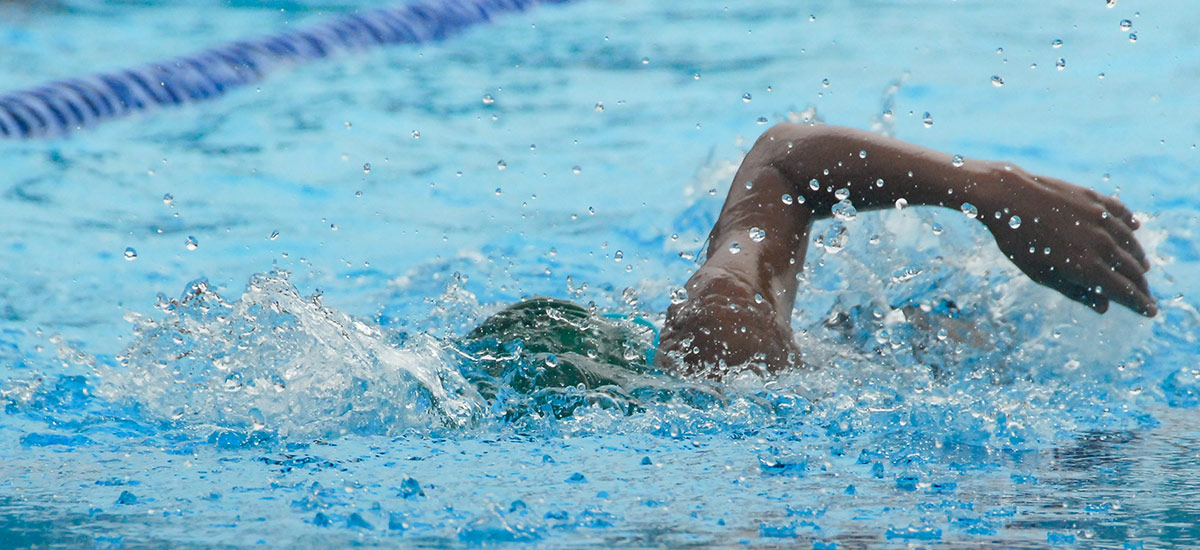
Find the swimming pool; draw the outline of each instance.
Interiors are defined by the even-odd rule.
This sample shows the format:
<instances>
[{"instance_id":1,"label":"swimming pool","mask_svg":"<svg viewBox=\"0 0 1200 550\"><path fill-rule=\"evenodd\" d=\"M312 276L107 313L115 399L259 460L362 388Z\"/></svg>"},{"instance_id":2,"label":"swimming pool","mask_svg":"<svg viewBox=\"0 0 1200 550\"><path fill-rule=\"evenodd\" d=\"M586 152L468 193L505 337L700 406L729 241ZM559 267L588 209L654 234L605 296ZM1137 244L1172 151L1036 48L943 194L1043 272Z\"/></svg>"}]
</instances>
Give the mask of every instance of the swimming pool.
<instances>
[{"instance_id":1,"label":"swimming pool","mask_svg":"<svg viewBox=\"0 0 1200 550\"><path fill-rule=\"evenodd\" d=\"M129 117L57 141L0 141L0 372L0 453L0 547L464 546L527 542L547 547L634 546L993 547L1186 548L1198 542L1197 311L1196 90L1200 57L1188 24L1200 12L1186 1L1057 7L1035 2L988 6L964 2L822 3L618 2L598 0L538 8L432 45L383 49L296 66L216 101ZM1147 219L1141 235L1156 260L1150 279L1163 312L1151 321L1120 310L1098 317L1024 280L962 215L916 209L857 217L844 250L812 250L795 321L810 361L828 368L768 381L741 379L722 390L676 382L630 415L597 403L561 420L539 414L537 403L480 401L460 376L470 366L443 343L521 296L550 295L656 321L688 275L741 155L766 124L814 113L827 122L870 128L965 156L1011 159L1027 168L1120 195ZM225 3L196 0L161 6L68 1L57 7L0 6L3 90L184 54L224 41L320 21L344 9L316 2ZM943 340L896 317L891 306L945 308L951 300L976 340Z\"/></svg>"}]
</instances>

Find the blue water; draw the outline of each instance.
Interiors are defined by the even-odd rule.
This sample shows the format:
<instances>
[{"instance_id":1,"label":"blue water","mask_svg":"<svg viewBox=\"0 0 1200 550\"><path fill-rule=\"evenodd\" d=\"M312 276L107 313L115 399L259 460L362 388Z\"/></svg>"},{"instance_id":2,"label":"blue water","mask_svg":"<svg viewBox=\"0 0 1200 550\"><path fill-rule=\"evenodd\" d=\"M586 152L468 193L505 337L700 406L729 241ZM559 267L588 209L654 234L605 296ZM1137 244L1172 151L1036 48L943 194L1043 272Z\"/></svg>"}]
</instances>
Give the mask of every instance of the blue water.
<instances>
[{"instance_id":1,"label":"blue water","mask_svg":"<svg viewBox=\"0 0 1200 550\"><path fill-rule=\"evenodd\" d=\"M616 2L588 0L505 18L442 43L389 49L291 68L218 101L136 116L55 141L0 143L0 547L171 548L464 546L529 542L546 548L612 546L1183 548L1200 546L1200 372L1197 368L1198 221L1195 21L1200 9L1187 0L1056 6L1030 0L991 5L968 2ZM663 379L663 392L626 415L602 395L567 394L583 406L567 419L548 417L527 403L483 401L462 375L471 364L449 343L491 313L524 296L550 295L660 322L670 295L688 276L741 155L767 123L815 116L828 122L871 129L965 156L998 158L1120 196L1146 221L1140 235L1153 260L1150 281L1163 312L1150 321L1123 310L1098 316L1025 280L995 249L982 229L955 212L918 209L857 216L843 251L812 248L794 322L813 372L712 384ZM68 0L0 5L0 72L5 90L194 51L223 40L272 32L346 10L315 2L174 2L166 4ZM950 300L959 308L959 322L924 329L923 311L944 312Z\"/></svg>"}]
</instances>

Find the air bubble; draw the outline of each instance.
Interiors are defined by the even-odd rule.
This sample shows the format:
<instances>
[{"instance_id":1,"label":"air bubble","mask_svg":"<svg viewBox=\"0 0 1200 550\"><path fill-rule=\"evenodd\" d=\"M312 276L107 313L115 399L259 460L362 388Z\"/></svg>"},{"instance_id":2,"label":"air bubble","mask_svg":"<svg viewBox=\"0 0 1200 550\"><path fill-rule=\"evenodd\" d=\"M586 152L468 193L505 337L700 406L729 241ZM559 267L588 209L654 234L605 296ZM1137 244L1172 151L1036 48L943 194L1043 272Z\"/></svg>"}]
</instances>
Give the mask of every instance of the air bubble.
<instances>
[{"instance_id":1,"label":"air bubble","mask_svg":"<svg viewBox=\"0 0 1200 550\"><path fill-rule=\"evenodd\" d=\"M976 219L978 216L978 211L977 207L970 203L963 203L960 208L964 215L971 219Z\"/></svg>"},{"instance_id":2,"label":"air bubble","mask_svg":"<svg viewBox=\"0 0 1200 550\"><path fill-rule=\"evenodd\" d=\"M132 261L136 260L138 256L136 250L131 247L127 247L124 252L124 259L128 261Z\"/></svg>"},{"instance_id":3,"label":"air bubble","mask_svg":"<svg viewBox=\"0 0 1200 550\"><path fill-rule=\"evenodd\" d=\"M1013 215L1010 219L1008 223L1009 227L1013 229L1018 229L1021 225L1021 217Z\"/></svg>"},{"instance_id":4,"label":"air bubble","mask_svg":"<svg viewBox=\"0 0 1200 550\"><path fill-rule=\"evenodd\" d=\"M749 236L752 241L757 243L763 241L766 237L766 233L763 229L756 227L752 227L749 231Z\"/></svg>"}]
</instances>

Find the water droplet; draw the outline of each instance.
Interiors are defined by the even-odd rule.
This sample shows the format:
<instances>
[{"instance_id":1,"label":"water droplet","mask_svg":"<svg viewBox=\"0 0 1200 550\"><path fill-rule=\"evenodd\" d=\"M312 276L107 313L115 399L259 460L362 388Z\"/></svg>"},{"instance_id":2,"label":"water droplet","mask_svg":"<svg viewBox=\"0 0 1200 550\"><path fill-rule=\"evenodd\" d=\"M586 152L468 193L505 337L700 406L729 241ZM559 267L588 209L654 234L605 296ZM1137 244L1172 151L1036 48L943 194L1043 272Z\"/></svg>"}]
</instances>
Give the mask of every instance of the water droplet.
<instances>
[{"instance_id":1,"label":"water droplet","mask_svg":"<svg viewBox=\"0 0 1200 550\"><path fill-rule=\"evenodd\" d=\"M347 120L344 124L345 128L347 129L351 129L352 127L352 123L348 121Z\"/></svg>"},{"instance_id":2,"label":"water droplet","mask_svg":"<svg viewBox=\"0 0 1200 550\"><path fill-rule=\"evenodd\" d=\"M594 107L594 111L597 112L604 112L605 108L603 102L597 102Z\"/></svg>"},{"instance_id":3,"label":"water droplet","mask_svg":"<svg viewBox=\"0 0 1200 550\"><path fill-rule=\"evenodd\" d=\"M1095 289L1094 287L1094 292L1097 294L1102 294L1104 288L1100 285L1096 285Z\"/></svg>"},{"instance_id":4,"label":"water droplet","mask_svg":"<svg viewBox=\"0 0 1200 550\"><path fill-rule=\"evenodd\" d=\"M622 250L617 250L614 254L614 261L618 263L622 261L624 257L623 252Z\"/></svg>"},{"instance_id":5,"label":"water droplet","mask_svg":"<svg viewBox=\"0 0 1200 550\"><path fill-rule=\"evenodd\" d=\"M760 116L755 122L759 125L764 125L768 123L768 119L764 116Z\"/></svg>"},{"instance_id":6,"label":"water droplet","mask_svg":"<svg viewBox=\"0 0 1200 550\"><path fill-rule=\"evenodd\" d=\"M971 219L976 219L978 216L978 211L977 207L970 203L965 203L962 204L960 208L964 215Z\"/></svg>"},{"instance_id":7,"label":"water droplet","mask_svg":"<svg viewBox=\"0 0 1200 550\"><path fill-rule=\"evenodd\" d=\"M251 421L251 427L252 431L260 431L266 427L265 419L262 412L257 408L251 408L249 414Z\"/></svg>"},{"instance_id":8,"label":"water droplet","mask_svg":"<svg viewBox=\"0 0 1200 550\"><path fill-rule=\"evenodd\" d=\"M701 76L701 74L699 73L694 73L693 75L693 79L696 80L700 80Z\"/></svg>"},{"instance_id":9,"label":"water droplet","mask_svg":"<svg viewBox=\"0 0 1200 550\"><path fill-rule=\"evenodd\" d=\"M753 183L752 181L748 181L744 183L746 189L752 189L754 184Z\"/></svg>"},{"instance_id":10,"label":"water droplet","mask_svg":"<svg viewBox=\"0 0 1200 550\"><path fill-rule=\"evenodd\" d=\"M993 86L998 88L1004 86L1004 81L1001 76L996 75L991 76L991 82Z\"/></svg>"},{"instance_id":11,"label":"water droplet","mask_svg":"<svg viewBox=\"0 0 1200 550\"><path fill-rule=\"evenodd\" d=\"M1138 37L1136 32L1129 34L1128 38L1131 43L1135 43L1137 41Z\"/></svg>"},{"instance_id":12,"label":"water droplet","mask_svg":"<svg viewBox=\"0 0 1200 550\"><path fill-rule=\"evenodd\" d=\"M1131 20L1127 19L1123 19L1120 23L1120 29L1123 31L1128 31L1131 29L1133 24Z\"/></svg>"},{"instance_id":13,"label":"water droplet","mask_svg":"<svg viewBox=\"0 0 1200 550\"><path fill-rule=\"evenodd\" d=\"M507 168L507 164L505 161L501 160L497 162L497 169L499 170L503 170Z\"/></svg>"},{"instance_id":14,"label":"water droplet","mask_svg":"<svg viewBox=\"0 0 1200 550\"><path fill-rule=\"evenodd\" d=\"M830 86L830 82L828 78L826 78L822 80L822 87L825 88L829 87Z\"/></svg>"},{"instance_id":15,"label":"water droplet","mask_svg":"<svg viewBox=\"0 0 1200 550\"><path fill-rule=\"evenodd\" d=\"M577 175L581 173L581 167L577 165L576 165L572 167L572 173Z\"/></svg>"},{"instance_id":16,"label":"water droplet","mask_svg":"<svg viewBox=\"0 0 1200 550\"><path fill-rule=\"evenodd\" d=\"M890 279L895 284L900 284L908 281L916 277L921 274L923 270L921 266L917 265L909 265L894 271L891 275Z\"/></svg>"},{"instance_id":17,"label":"water droplet","mask_svg":"<svg viewBox=\"0 0 1200 550\"><path fill-rule=\"evenodd\" d=\"M923 115L923 123L926 128L930 128L933 124L933 119L930 112L925 112Z\"/></svg>"},{"instance_id":18,"label":"water droplet","mask_svg":"<svg viewBox=\"0 0 1200 550\"><path fill-rule=\"evenodd\" d=\"M748 92L743 94L742 99L743 102L748 103L752 100L752 95Z\"/></svg>"},{"instance_id":19,"label":"water droplet","mask_svg":"<svg viewBox=\"0 0 1200 550\"><path fill-rule=\"evenodd\" d=\"M898 210L902 210L908 206L908 201L904 198L900 198L895 201L895 208Z\"/></svg>"},{"instance_id":20,"label":"water droplet","mask_svg":"<svg viewBox=\"0 0 1200 550\"><path fill-rule=\"evenodd\" d=\"M1049 247L1045 247L1043 250L1043 254L1045 255L1049 255L1051 252L1051 248Z\"/></svg>"},{"instance_id":21,"label":"water droplet","mask_svg":"<svg viewBox=\"0 0 1200 550\"><path fill-rule=\"evenodd\" d=\"M959 155L954 155L952 158L952 164L956 167L960 167L964 165L965 161L963 157Z\"/></svg>"},{"instance_id":22,"label":"water droplet","mask_svg":"<svg viewBox=\"0 0 1200 550\"><path fill-rule=\"evenodd\" d=\"M413 139L418 139L422 136L419 130L413 130L411 134Z\"/></svg>"},{"instance_id":23,"label":"water droplet","mask_svg":"<svg viewBox=\"0 0 1200 550\"><path fill-rule=\"evenodd\" d=\"M781 197L781 201L786 205L791 205L795 202L790 194L783 194Z\"/></svg>"},{"instance_id":24,"label":"water droplet","mask_svg":"<svg viewBox=\"0 0 1200 550\"><path fill-rule=\"evenodd\" d=\"M277 239L280 235L279 231L275 230L277 231L273 231L269 236L268 239L272 241L277 240Z\"/></svg>"},{"instance_id":25,"label":"water droplet","mask_svg":"<svg viewBox=\"0 0 1200 550\"><path fill-rule=\"evenodd\" d=\"M164 205L170 206L173 204L174 198L172 194L166 192L162 198Z\"/></svg>"},{"instance_id":26,"label":"water droplet","mask_svg":"<svg viewBox=\"0 0 1200 550\"><path fill-rule=\"evenodd\" d=\"M1064 42L1060 39L1056 39L1051 42L1051 47L1054 48L1061 48Z\"/></svg>"},{"instance_id":27,"label":"water droplet","mask_svg":"<svg viewBox=\"0 0 1200 550\"><path fill-rule=\"evenodd\" d=\"M859 154L859 158L865 159L867 156L867 151L863 150L860 150Z\"/></svg>"},{"instance_id":28,"label":"water droplet","mask_svg":"<svg viewBox=\"0 0 1200 550\"><path fill-rule=\"evenodd\" d=\"M1015 229L1019 228L1021 224L1021 218L1015 215L1010 218L1008 223L1011 229Z\"/></svg>"},{"instance_id":29,"label":"water droplet","mask_svg":"<svg viewBox=\"0 0 1200 550\"><path fill-rule=\"evenodd\" d=\"M936 334L937 339L941 341L944 340L948 337L948 332L946 329L942 328L937 331Z\"/></svg>"},{"instance_id":30,"label":"water droplet","mask_svg":"<svg viewBox=\"0 0 1200 550\"><path fill-rule=\"evenodd\" d=\"M875 183L876 187L880 188L884 187L885 183L886 182L882 179L877 179Z\"/></svg>"},{"instance_id":31,"label":"water droplet","mask_svg":"<svg viewBox=\"0 0 1200 550\"><path fill-rule=\"evenodd\" d=\"M740 253L741 249L741 245L737 242L733 242L729 244L728 248L731 254L736 254Z\"/></svg>"},{"instance_id":32,"label":"water droplet","mask_svg":"<svg viewBox=\"0 0 1200 550\"><path fill-rule=\"evenodd\" d=\"M766 233L763 229L756 227L752 227L749 231L749 235L750 239L754 242L762 242L766 237Z\"/></svg>"},{"instance_id":33,"label":"water droplet","mask_svg":"<svg viewBox=\"0 0 1200 550\"><path fill-rule=\"evenodd\" d=\"M485 105L492 105L495 103L495 99L489 94L485 94L482 98L482 103Z\"/></svg>"},{"instance_id":34,"label":"water droplet","mask_svg":"<svg viewBox=\"0 0 1200 550\"><path fill-rule=\"evenodd\" d=\"M855 219L857 215L857 212L855 208L849 200L841 200L832 207L832 214L834 218L840 221L850 221Z\"/></svg>"},{"instance_id":35,"label":"water droplet","mask_svg":"<svg viewBox=\"0 0 1200 550\"><path fill-rule=\"evenodd\" d=\"M845 226L840 223L833 223L825 234L819 235L816 240L816 244L821 247L828 253L835 254L843 250L847 244L848 238Z\"/></svg>"},{"instance_id":36,"label":"water droplet","mask_svg":"<svg viewBox=\"0 0 1200 550\"><path fill-rule=\"evenodd\" d=\"M810 189L816 191L820 189L820 184L818 180L814 178L810 180L809 185Z\"/></svg>"},{"instance_id":37,"label":"water droplet","mask_svg":"<svg viewBox=\"0 0 1200 550\"><path fill-rule=\"evenodd\" d=\"M944 230L941 224L936 222L932 224L931 229L932 233L936 236L940 236L944 231Z\"/></svg>"},{"instance_id":38,"label":"water droplet","mask_svg":"<svg viewBox=\"0 0 1200 550\"><path fill-rule=\"evenodd\" d=\"M495 195L497 196L501 196L503 192L502 189L503 188L497 187L494 191Z\"/></svg>"},{"instance_id":39,"label":"water droplet","mask_svg":"<svg viewBox=\"0 0 1200 550\"><path fill-rule=\"evenodd\" d=\"M363 166L363 172L368 175L371 171L371 167L370 163L365 163Z\"/></svg>"},{"instance_id":40,"label":"water droplet","mask_svg":"<svg viewBox=\"0 0 1200 550\"><path fill-rule=\"evenodd\" d=\"M647 57L643 57L641 60L641 64L646 65L647 65L650 63L650 59Z\"/></svg>"},{"instance_id":41,"label":"water droplet","mask_svg":"<svg viewBox=\"0 0 1200 550\"><path fill-rule=\"evenodd\" d=\"M547 354L545 357L544 362L546 366L552 368L557 367L558 363L558 360L555 354Z\"/></svg>"},{"instance_id":42,"label":"water droplet","mask_svg":"<svg viewBox=\"0 0 1200 550\"><path fill-rule=\"evenodd\" d=\"M130 261L136 260L138 256L134 248L130 247L127 247L124 252L124 256L125 260Z\"/></svg>"},{"instance_id":43,"label":"water droplet","mask_svg":"<svg viewBox=\"0 0 1200 550\"><path fill-rule=\"evenodd\" d=\"M1064 70L1066 66L1066 63L1065 58L1059 58L1056 63L1056 68L1059 70Z\"/></svg>"},{"instance_id":44,"label":"water droplet","mask_svg":"<svg viewBox=\"0 0 1200 550\"><path fill-rule=\"evenodd\" d=\"M797 195L795 198L797 204L803 204L807 201L805 197L801 195Z\"/></svg>"},{"instance_id":45,"label":"water droplet","mask_svg":"<svg viewBox=\"0 0 1200 550\"><path fill-rule=\"evenodd\" d=\"M685 288L679 288L674 290L670 293L670 297L671 303L677 305L682 303L688 300L688 294Z\"/></svg>"},{"instance_id":46,"label":"water droplet","mask_svg":"<svg viewBox=\"0 0 1200 550\"><path fill-rule=\"evenodd\" d=\"M199 245L197 239L193 236L188 236L185 241L185 245L188 250L193 251L197 249Z\"/></svg>"},{"instance_id":47,"label":"water droplet","mask_svg":"<svg viewBox=\"0 0 1200 550\"><path fill-rule=\"evenodd\" d=\"M848 188L839 188L835 193L835 198L839 200L844 200L850 197L850 192Z\"/></svg>"}]
</instances>

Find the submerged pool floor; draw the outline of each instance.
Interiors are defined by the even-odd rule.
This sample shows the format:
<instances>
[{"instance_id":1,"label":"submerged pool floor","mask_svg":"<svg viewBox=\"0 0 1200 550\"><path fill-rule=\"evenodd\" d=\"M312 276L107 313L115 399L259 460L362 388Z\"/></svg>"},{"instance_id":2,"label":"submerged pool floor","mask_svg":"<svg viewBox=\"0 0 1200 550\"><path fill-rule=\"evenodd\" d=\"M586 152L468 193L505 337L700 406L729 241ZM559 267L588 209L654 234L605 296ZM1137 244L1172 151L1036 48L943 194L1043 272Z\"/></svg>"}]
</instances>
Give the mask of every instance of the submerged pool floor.
<instances>
[{"instance_id":1,"label":"submerged pool floor","mask_svg":"<svg viewBox=\"0 0 1200 550\"><path fill-rule=\"evenodd\" d=\"M386 49L288 69L218 101L131 117L60 140L0 143L0 548L272 548L531 546L543 547L1062 548L1187 548L1200 546L1200 370L1196 367L1200 265L1194 93L1200 82L1191 26L1200 9L1186 1L1059 7L1032 1L1001 6L919 1L867 6L832 2L584 2L512 15L439 44ZM864 214L844 224L846 247L811 246L794 323L812 371L714 384L658 377L639 389L521 393L510 378L487 380L498 399L483 399L469 380L477 364L452 343L490 314L523 297L546 295L660 323L671 294L690 274L741 155L769 123L810 118L871 129L966 157L1001 159L1122 197L1144 222L1139 234L1153 261L1149 280L1163 312L1151 321L1122 310L1099 316L1029 282L996 251L989 236L959 213L920 209ZM221 41L312 23L339 11L317 2L124 4L77 0L50 5L0 4L0 70L7 89L189 53Z\"/></svg>"}]
</instances>

